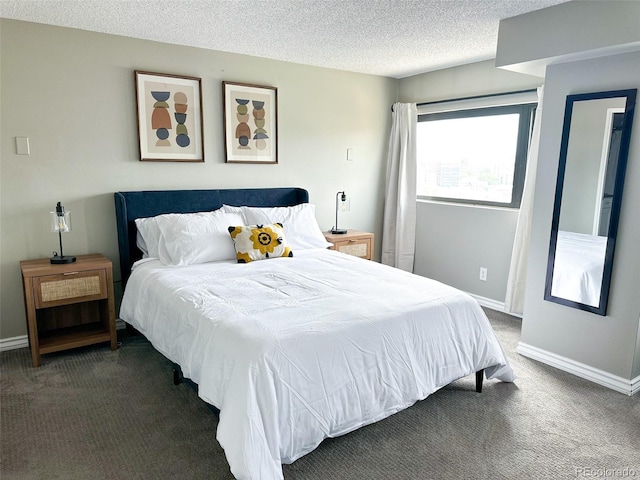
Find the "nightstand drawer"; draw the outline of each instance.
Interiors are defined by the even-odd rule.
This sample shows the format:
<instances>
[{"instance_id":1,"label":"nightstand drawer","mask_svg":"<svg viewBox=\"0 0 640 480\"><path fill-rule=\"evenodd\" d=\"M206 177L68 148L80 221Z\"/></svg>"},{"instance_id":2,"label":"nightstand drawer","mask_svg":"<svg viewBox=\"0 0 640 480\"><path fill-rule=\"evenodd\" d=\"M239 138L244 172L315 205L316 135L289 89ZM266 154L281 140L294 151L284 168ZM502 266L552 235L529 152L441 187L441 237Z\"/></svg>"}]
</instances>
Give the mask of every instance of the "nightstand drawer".
<instances>
[{"instance_id":1,"label":"nightstand drawer","mask_svg":"<svg viewBox=\"0 0 640 480\"><path fill-rule=\"evenodd\" d=\"M365 239L361 240L350 240L343 242L337 242L335 245L335 249L341 252L346 254L365 258L369 258L370 256L369 252L371 251L370 239Z\"/></svg>"},{"instance_id":2,"label":"nightstand drawer","mask_svg":"<svg viewBox=\"0 0 640 480\"><path fill-rule=\"evenodd\" d=\"M373 256L374 242L374 233L353 230L349 230L345 233L341 234L333 234L330 232L324 232L325 239L334 245L330 249L346 254L359 257L364 259L371 260Z\"/></svg>"},{"instance_id":3,"label":"nightstand drawer","mask_svg":"<svg viewBox=\"0 0 640 480\"><path fill-rule=\"evenodd\" d=\"M75 272L70 272L62 274L37 277L33 279L33 284L35 304L37 309L50 307L60 305L83 302L107 298L106 273L104 269Z\"/></svg>"}]
</instances>

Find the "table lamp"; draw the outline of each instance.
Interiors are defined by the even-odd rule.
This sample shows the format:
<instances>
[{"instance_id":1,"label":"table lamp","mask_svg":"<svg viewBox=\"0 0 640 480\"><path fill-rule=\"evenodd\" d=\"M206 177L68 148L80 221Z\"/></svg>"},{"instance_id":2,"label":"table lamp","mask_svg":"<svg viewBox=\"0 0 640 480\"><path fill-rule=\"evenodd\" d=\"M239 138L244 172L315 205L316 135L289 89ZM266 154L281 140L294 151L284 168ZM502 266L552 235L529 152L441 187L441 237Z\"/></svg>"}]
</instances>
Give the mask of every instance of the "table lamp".
<instances>
[{"instance_id":1,"label":"table lamp","mask_svg":"<svg viewBox=\"0 0 640 480\"><path fill-rule=\"evenodd\" d=\"M336 193L336 220L335 227L332 228L331 233L334 234L345 234L347 233L347 229L339 229L338 226L338 220L339 202L345 202L347 199L345 191L341 191Z\"/></svg>"},{"instance_id":2,"label":"table lamp","mask_svg":"<svg viewBox=\"0 0 640 480\"><path fill-rule=\"evenodd\" d=\"M76 256L64 256L62 245L62 234L71 231L71 227L70 212L66 212L63 206L58 202L55 211L50 212L51 220L51 232L57 232L59 236L60 254L53 252L53 257L50 258L51 264L66 264L76 262Z\"/></svg>"}]
</instances>

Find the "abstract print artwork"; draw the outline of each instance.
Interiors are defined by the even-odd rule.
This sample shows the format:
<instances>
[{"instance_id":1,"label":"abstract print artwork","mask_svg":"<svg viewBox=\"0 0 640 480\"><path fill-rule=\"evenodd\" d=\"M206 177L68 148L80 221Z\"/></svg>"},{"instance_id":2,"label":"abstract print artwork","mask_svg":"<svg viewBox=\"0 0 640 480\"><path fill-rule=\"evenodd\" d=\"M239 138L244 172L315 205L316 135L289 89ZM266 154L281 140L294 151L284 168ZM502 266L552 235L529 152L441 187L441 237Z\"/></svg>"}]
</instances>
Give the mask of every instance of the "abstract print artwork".
<instances>
[{"instance_id":1,"label":"abstract print artwork","mask_svg":"<svg viewBox=\"0 0 640 480\"><path fill-rule=\"evenodd\" d=\"M200 162L204 161L203 149L201 87L201 78L139 71L135 71L139 138L140 144L140 159L144 161L171 161Z\"/></svg>"},{"instance_id":2,"label":"abstract print artwork","mask_svg":"<svg viewBox=\"0 0 640 480\"><path fill-rule=\"evenodd\" d=\"M226 161L230 163L277 163L277 88L271 87L229 82L223 82L224 122Z\"/></svg>"}]
</instances>

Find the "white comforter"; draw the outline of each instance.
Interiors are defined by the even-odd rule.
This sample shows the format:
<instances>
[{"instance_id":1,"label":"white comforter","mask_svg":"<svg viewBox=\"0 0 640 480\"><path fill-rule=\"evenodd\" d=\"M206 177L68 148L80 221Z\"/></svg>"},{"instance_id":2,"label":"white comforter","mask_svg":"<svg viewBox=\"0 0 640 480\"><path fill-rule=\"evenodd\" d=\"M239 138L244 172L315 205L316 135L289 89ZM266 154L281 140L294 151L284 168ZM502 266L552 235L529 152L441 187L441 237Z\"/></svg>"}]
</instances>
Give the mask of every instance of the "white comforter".
<instances>
[{"instance_id":1,"label":"white comforter","mask_svg":"<svg viewBox=\"0 0 640 480\"><path fill-rule=\"evenodd\" d=\"M383 265L328 250L309 250L295 253L296 257L271 259L244 264L220 262L183 267L165 267L157 259L139 264L129 278L119 316L143 333L163 355L182 366L184 375L199 384L199 397L221 409L217 436L235 478L260 480L283 479L281 463L290 463L316 448L324 438L341 435L405 409L450 382L484 368L487 377L511 382L515 377L483 311L470 296L449 286Z\"/></svg>"},{"instance_id":2,"label":"white comforter","mask_svg":"<svg viewBox=\"0 0 640 480\"><path fill-rule=\"evenodd\" d=\"M600 300L607 242L607 237L597 236L564 231L558 231L551 295L595 307L600 305Z\"/></svg>"}]
</instances>

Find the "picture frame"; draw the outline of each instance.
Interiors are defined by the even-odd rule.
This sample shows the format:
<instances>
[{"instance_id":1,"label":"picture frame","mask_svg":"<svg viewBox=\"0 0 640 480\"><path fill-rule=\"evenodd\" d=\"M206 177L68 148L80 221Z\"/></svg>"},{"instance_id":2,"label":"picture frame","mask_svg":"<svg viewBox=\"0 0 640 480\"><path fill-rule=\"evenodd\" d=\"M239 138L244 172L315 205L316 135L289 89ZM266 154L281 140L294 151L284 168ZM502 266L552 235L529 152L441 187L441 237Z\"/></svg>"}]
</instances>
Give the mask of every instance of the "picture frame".
<instances>
[{"instance_id":1,"label":"picture frame","mask_svg":"<svg viewBox=\"0 0 640 480\"><path fill-rule=\"evenodd\" d=\"M202 107L201 78L186 76L135 70L135 79L139 145L140 161L187 162L204 162Z\"/></svg>"},{"instance_id":2,"label":"picture frame","mask_svg":"<svg viewBox=\"0 0 640 480\"><path fill-rule=\"evenodd\" d=\"M223 81L223 125L226 163L233 163L278 164L277 91L277 87Z\"/></svg>"}]
</instances>

